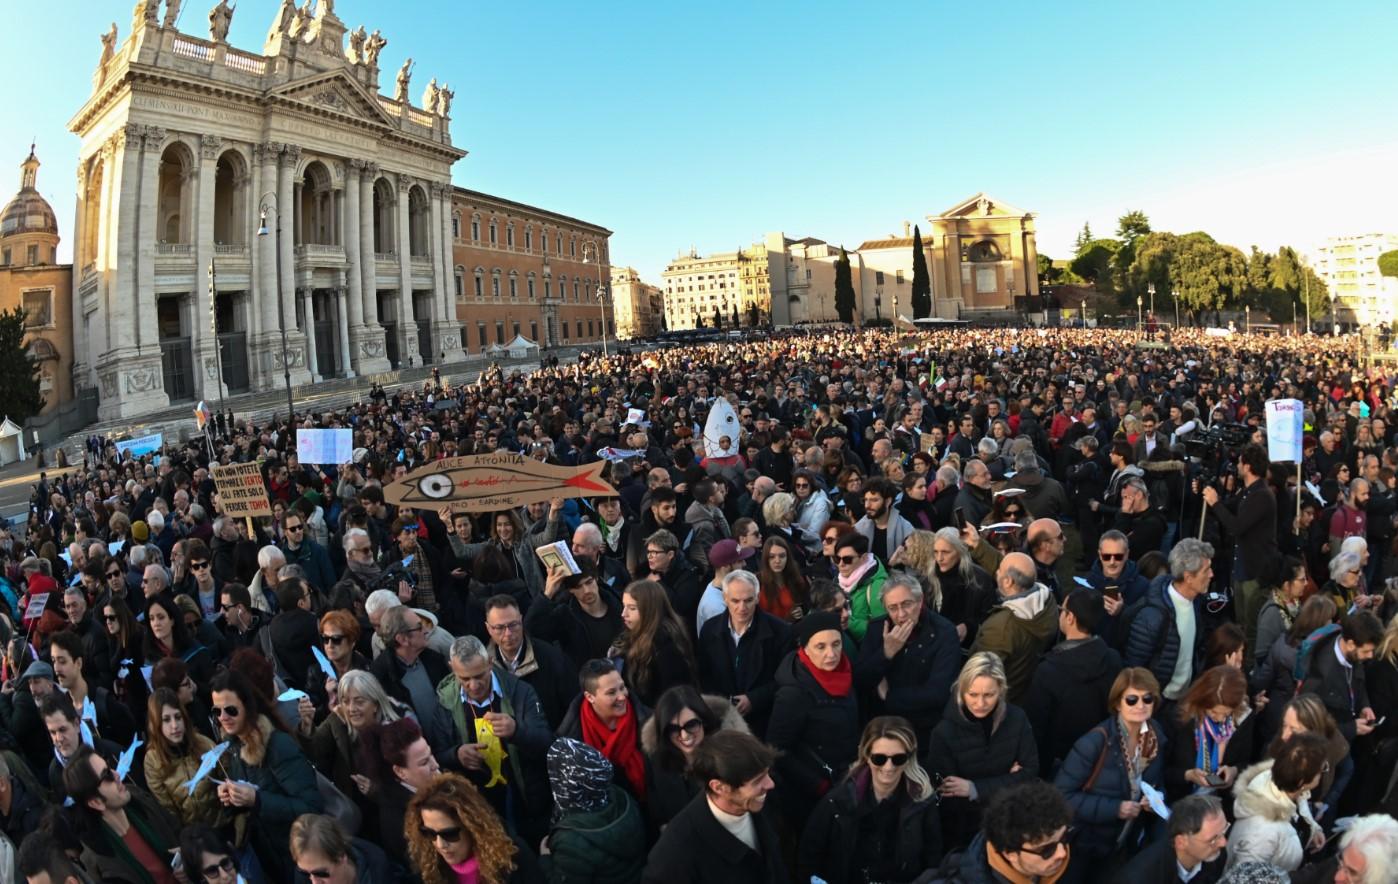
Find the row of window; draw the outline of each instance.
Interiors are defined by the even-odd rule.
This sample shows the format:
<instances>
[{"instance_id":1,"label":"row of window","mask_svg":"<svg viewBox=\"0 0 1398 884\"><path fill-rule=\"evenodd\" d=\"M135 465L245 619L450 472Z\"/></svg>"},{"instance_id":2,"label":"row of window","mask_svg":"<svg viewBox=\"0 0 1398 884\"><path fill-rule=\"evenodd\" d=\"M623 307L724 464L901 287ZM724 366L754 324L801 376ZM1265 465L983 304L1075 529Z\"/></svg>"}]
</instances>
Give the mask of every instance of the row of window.
<instances>
[{"instance_id":1,"label":"row of window","mask_svg":"<svg viewBox=\"0 0 1398 884\"><path fill-rule=\"evenodd\" d=\"M503 319L494 322L496 343L502 345L507 343L505 335L506 323ZM479 343L482 349L489 346L487 322L477 321ZM600 320L595 326L593 320L586 320L586 338L592 338L601 326ZM538 321L530 321L530 340L539 343ZM559 327L562 340L567 341L569 337L569 325L567 321L559 321ZM584 340L584 320L577 320L575 324L577 337ZM521 334L521 324L517 319L511 322L513 333L510 340ZM608 320L609 334L614 333L614 324Z\"/></svg>"},{"instance_id":2,"label":"row of window","mask_svg":"<svg viewBox=\"0 0 1398 884\"><path fill-rule=\"evenodd\" d=\"M40 265L41 261L40 245L36 244L29 244L26 250L26 266ZM0 266L12 266L12 247L5 247L0 254ZM56 247L51 252L51 263L56 264Z\"/></svg>"},{"instance_id":3,"label":"row of window","mask_svg":"<svg viewBox=\"0 0 1398 884\"><path fill-rule=\"evenodd\" d=\"M597 287L596 281L574 279L571 284L574 303L593 302ZM454 273L455 296L458 301L465 301L465 269L458 265ZM474 274L474 294L477 301L485 300L485 270L478 267ZM493 299L500 300L502 296L501 271L497 269L491 272L490 288ZM510 271L507 282L510 301L519 300L518 271ZM531 302L537 299L535 274L531 272L526 277L527 298ZM566 302L568 287L568 277L560 276L557 282L559 297ZM553 297L553 279L546 275L543 279L543 293L545 300Z\"/></svg>"},{"instance_id":4,"label":"row of window","mask_svg":"<svg viewBox=\"0 0 1398 884\"><path fill-rule=\"evenodd\" d=\"M885 275L884 271L878 270L875 273L877 285L884 285L885 281ZM901 269L896 271L896 285L903 285L905 281L904 273Z\"/></svg>"},{"instance_id":5,"label":"row of window","mask_svg":"<svg viewBox=\"0 0 1398 884\"><path fill-rule=\"evenodd\" d=\"M482 228L479 216L473 216L470 222L470 241L480 244ZM498 221L491 220L488 225L488 245L500 245ZM515 224L508 222L505 226L505 246L512 249L516 246ZM529 252L534 251L532 226L524 229L524 251ZM567 237L567 249L570 257L578 257L578 236ZM461 241L461 217L453 215L452 220L452 234L454 240ZM560 257L564 256L565 236L559 232L554 238L556 253ZM550 249L550 236L548 231L541 231L541 252L547 254Z\"/></svg>"}]
</instances>

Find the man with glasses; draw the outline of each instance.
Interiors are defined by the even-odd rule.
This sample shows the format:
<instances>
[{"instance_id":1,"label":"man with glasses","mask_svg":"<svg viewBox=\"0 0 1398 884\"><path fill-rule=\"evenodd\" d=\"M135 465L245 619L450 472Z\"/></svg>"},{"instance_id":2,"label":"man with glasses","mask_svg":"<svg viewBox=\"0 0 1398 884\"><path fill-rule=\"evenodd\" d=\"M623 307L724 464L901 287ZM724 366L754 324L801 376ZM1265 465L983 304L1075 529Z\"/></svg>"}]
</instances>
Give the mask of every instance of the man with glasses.
<instances>
[{"instance_id":1,"label":"man with glasses","mask_svg":"<svg viewBox=\"0 0 1398 884\"><path fill-rule=\"evenodd\" d=\"M86 747L81 747L63 773L62 786L78 814L86 818L88 825L82 827L83 864L89 874L101 881L150 881L156 884L174 884L177 880L170 867L170 853L179 846L178 826L164 808L146 793L128 788L118 777L105 758ZM113 849L113 844L120 845L122 849Z\"/></svg>"},{"instance_id":2,"label":"man with glasses","mask_svg":"<svg viewBox=\"0 0 1398 884\"><path fill-rule=\"evenodd\" d=\"M675 611L686 624L693 623L697 615L698 605L703 589L699 576L686 557L681 553L679 540L670 531L662 529L645 538L645 554L647 579L656 581L665 588Z\"/></svg>"},{"instance_id":3,"label":"man with glasses","mask_svg":"<svg viewBox=\"0 0 1398 884\"><path fill-rule=\"evenodd\" d=\"M561 650L546 641L536 641L527 632L518 601L511 596L500 593L485 600L485 623L490 642L487 648L492 665L518 679L533 689L552 732L560 723L573 698L578 694L576 671Z\"/></svg>"},{"instance_id":4,"label":"man with glasses","mask_svg":"<svg viewBox=\"0 0 1398 884\"><path fill-rule=\"evenodd\" d=\"M949 880L964 883L998 881L1027 882L1053 882L1062 877L1070 862L1073 811L1060 791L1045 781L1035 780L1000 790L990 802L982 818L981 829L963 855L959 867Z\"/></svg>"},{"instance_id":5,"label":"man with glasses","mask_svg":"<svg viewBox=\"0 0 1398 884\"><path fill-rule=\"evenodd\" d=\"M452 674L445 657L427 647L426 622L412 609L402 604L390 608L383 613L378 630L386 649L372 661L371 671L389 695L412 708L434 753L439 753L458 744L451 718L438 699L437 686Z\"/></svg>"},{"instance_id":6,"label":"man with glasses","mask_svg":"<svg viewBox=\"0 0 1398 884\"><path fill-rule=\"evenodd\" d=\"M1220 799L1216 795L1198 794L1181 799L1172 806L1166 838L1154 841L1133 858L1112 880L1123 884L1213 884L1221 878L1226 862L1225 852L1229 825Z\"/></svg>"},{"instance_id":7,"label":"man with glasses","mask_svg":"<svg viewBox=\"0 0 1398 884\"><path fill-rule=\"evenodd\" d=\"M227 646L231 652L244 647L259 647L259 633L268 622L268 616L253 607L250 590L241 584L234 583L224 586L220 592L221 627Z\"/></svg>"},{"instance_id":8,"label":"man with glasses","mask_svg":"<svg viewBox=\"0 0 1398 884\"><path fill-rule=\"evenodd\" d=\"M188 559L189 575L180 586L179 591L192 597L198 602L203 619L208 622L214 622L219 616L219 588L223 582L216 579L211 551L203 542L196 540L188 540L185 549Z\"/></svg>"},{"instance_id":9,"label":"man with glasses","mask_svg":"<svg viewBox=\"0 0 1398 884\"><path fill-rule=\"evenodd\" d=\"M873 705L868 715L894 715L904 717L912 724L920 746L926 746L931 732L941 718L962 663L960 641L955 625L925 604L922 586L916 577L902 571L891 573L880 589L885 615L871 620L854 665L854 678Z\"/></svg>"},{"instance_id":10,"label":"man with glasses","mask_svg":"<svg viewBox=\"0 0 1398 884\"><path fill-rule=\"evenodd\" d=\"M1117 635L1121 623L1120 616L1122 612L1144 597L1150 583L1140 574L1136 563L1129 559L1129 539L1120 531L1113 529L1102 534L1098 541L1098 553L1085 579L1097 593L1105 616L1098 618L1095 634L1102 635L1112 646L1119 646L1124 637Z\"/></svg>"},{"instance_id":11,"label":"man with glasses","mask_svg":"<svg viewBox=\"0 0 1398 884\"><path fill-rule=\"evenodd\" d=\"M538 843L548 832L548 815L551 799L545 757L554 735L532 686L492 665L492 655L475 635L456 638L449 659L451 673L437 684L437 698L453 724L455 739L451 749L434 752L442 769L462 772L472 781L511 831L520 831L527 843ZM505 754L500 764L503 781L493 779L483 752L485 745L479 740L478 722L487 722Z\"/></svg>"},{"instance_id":12,"label":"man with glasses","mask_svg":"<svg viewBox=\"0 0 1398 884\"><path fill-rule=\"evenodd\" d=\"M298 508L291 506L283 516L282 525L284 534L281 546L288 564L296 564L301 566L312 586L322 593L327 593L336 581L327 551L307 535L307 528L304 516Z\"/></svg>"}]
</instances>

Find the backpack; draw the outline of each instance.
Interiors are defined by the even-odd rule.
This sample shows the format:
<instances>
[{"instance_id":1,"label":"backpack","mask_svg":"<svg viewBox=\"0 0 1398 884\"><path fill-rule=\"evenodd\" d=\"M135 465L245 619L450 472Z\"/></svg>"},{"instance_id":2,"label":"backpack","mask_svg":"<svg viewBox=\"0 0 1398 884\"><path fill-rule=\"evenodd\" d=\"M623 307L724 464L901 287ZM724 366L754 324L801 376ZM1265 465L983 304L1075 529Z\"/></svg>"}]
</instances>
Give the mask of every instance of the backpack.
<instances>
[{"instance_id":1,"label":"backpack","mask_svg":"<svg viewBox=\"0 0 1398 884\"><path fill-rule=\"evenodd\" d=\"M1311 653L1317 644L1330 636L1339 632L1341 628L1338 624L1331 623L1321 627L1309 634L1301 643L1298 649L1292 673L1293 679L1298 686L1304 682Z\"/></svg>"}]
</instances>

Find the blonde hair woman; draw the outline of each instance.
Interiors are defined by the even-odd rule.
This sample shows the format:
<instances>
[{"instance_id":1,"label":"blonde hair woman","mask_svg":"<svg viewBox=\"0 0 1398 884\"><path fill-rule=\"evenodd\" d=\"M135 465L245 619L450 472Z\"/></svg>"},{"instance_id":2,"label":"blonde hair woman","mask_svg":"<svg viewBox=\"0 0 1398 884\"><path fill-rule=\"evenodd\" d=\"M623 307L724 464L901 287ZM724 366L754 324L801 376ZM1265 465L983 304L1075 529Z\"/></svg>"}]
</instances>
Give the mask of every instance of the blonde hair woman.
<instances>
[{"instance_id":1,"label":"blonde hair woman","mask_svg":"<svg viewBox=\"0 0 1398 884\"><path fill-rule=\"evenodd\" d=\"M940 583L936 574L936 561L934 550L937 536L934 532L922 530L914 530L890 559L890 565L901 566L908 572L917 578L924 588L925 598L932 610L940 611L942 606Z\"/></svg>"},{"instance_id":2,"label":"blonde hair woman","mask_svg":"<svg viewBox=\"0 0 1398 884\"><path fill-rule=\"evenodd\" d=\"M982 809L1002 788L1036 778L1039 770L1037 747L1025 712L1008 702L1008 682L1001 658L993 652L977 652L968 658L958 677L953 700L930 736L927 757L937 763L935 782L940 778L941 812L946 850L964 848L979 829Z\"/></svg>"},{"instance_id":3,"label":"blonde hair woman","mask_svg":"<svg viewBox=\"0 0 1398 884\"><path fill-rule=\"evenodd\" d=\"M908 882L939 863L941 856L941 825L933 787L927 773L918 763L918 742L911 723L899 716L879 716L865 726L859 745L858 756L844 780L821 799L808 820L798 850L798 880L820 877L829 884L853 884L865 881ZM871 813L866 808L871 804L878 809Z\"/></svg>"}]
</instances>

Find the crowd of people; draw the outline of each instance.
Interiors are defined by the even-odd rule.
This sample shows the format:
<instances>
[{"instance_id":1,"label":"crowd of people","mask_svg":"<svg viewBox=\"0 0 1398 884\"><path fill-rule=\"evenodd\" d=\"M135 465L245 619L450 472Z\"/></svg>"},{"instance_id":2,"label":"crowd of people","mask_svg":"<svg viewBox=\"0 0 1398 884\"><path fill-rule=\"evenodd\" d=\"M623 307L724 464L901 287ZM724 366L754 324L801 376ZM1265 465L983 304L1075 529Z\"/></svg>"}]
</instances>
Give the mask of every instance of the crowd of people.
<instances>
[{"instance_id":1,"label":"crowd of people","mask_svg":"<svg viewBox=\"0 0 1398 884\"><path fill-rule=\"evenodd\" d=\"M753 342L645 350L385 394L347 408L255 424L230 416L188 442L136 457L95 436L69 469L39 475L25 529L0 531L0 879L34 884L424 881L428 884L750 882L1316 882L1398 884L1398 433L1388 379L1358 365L1342 339L1174 333L1168 341L1103 330L965 330L899 335L886 331L791 331ZM554 499L488 514L392 505L384 488L443 458L504 451L568 466L603 460L617 495ZM241 519L223 512L212 465L258 462L273 516ZM1302 463L1269 461L1265 401L1295 398L1306 411ZM297 428L352 428L353 459L333 466L298 460ZM705 419L720 398L731 404L739 427L716 440ZM537 549L562 541L576 565L545 567Z\"/></svg>"}]
</instances>

